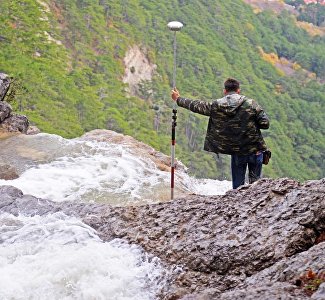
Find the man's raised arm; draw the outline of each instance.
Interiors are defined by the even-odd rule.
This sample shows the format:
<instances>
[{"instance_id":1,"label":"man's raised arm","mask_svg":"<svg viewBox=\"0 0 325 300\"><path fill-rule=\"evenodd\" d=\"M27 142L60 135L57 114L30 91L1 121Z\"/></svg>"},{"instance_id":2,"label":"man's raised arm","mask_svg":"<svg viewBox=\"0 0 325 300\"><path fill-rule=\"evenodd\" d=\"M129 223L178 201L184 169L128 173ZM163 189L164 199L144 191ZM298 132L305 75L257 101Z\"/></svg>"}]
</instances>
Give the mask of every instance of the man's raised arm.
<instances>
[{"instance_id":1,"label":"man's raised arm","mask_svg":"<svg viewBox=\"0 0 325 300\"><path fill-rule=\"evenodd\" d=\"M180 93L179 92L176 88L172 90L172 99L176 102L178 106L185 108L192 111L192 112L208 116L210 116L211 108L211 104L208 102L197 100L193 100L185 98L180 97Z\"/></svg>"}]
</instances>

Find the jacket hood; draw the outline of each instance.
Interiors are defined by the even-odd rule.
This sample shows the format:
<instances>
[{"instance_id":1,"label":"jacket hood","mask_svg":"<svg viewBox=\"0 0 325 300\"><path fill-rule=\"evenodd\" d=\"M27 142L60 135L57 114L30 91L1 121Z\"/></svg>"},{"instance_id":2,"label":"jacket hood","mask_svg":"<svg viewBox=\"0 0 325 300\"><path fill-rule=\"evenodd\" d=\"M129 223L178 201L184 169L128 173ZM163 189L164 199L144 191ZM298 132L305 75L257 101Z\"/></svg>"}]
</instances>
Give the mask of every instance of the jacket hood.
<instances>
[{"instance_id":1,"label":"jacket hood","mask_svg":"<svg viewBox=\"0 0 325 300\"><path fill-rule=\"evenodd\" d=\"M237 109L242 105L245 100L245 96L240 95L236 93L229 93L222 98L217 100L219 108L219 110L224 112L229 115L233 115L235 114Z\"/></svg>"}]
</instances>

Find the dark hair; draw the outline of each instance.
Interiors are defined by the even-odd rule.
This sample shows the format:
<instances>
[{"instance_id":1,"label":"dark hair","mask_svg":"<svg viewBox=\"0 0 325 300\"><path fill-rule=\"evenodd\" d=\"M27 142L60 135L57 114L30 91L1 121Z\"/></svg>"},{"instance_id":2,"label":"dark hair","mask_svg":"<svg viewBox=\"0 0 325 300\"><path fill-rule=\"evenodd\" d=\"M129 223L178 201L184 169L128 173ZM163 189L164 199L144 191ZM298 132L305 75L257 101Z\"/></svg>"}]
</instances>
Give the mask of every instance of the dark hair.
<instances>
[{"instance_id":1,"label":"dark hair","mask_svg":"<svg viewBox=\"0 0 325 300\"><path fill-rule=\"evenodd\" d=\"M224 83L224 87L227 92L232 92L232 91L236 92L239 89L240 85L239 81L236 81L238 80L232 78L228 78Z\"/></svg>"}]
</instances>

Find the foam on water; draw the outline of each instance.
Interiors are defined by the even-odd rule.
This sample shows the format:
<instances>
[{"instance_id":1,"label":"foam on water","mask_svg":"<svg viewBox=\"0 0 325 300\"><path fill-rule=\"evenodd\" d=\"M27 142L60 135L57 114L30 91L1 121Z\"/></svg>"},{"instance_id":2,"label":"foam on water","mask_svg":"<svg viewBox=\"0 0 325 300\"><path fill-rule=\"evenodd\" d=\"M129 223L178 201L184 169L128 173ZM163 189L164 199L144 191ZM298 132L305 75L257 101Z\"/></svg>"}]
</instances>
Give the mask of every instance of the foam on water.
<instances>
[{"instance_id":1,"label":"foam on water","mask_svg":"<svg viewBox=\"0 0 325 300\"><path fill-rule=\"evenodd\" d=\"M46 152L46 144L52 145L48 151L46 160L41 163L35 161L25 170L18 179L8 181L0 180L0 185L9 184L21 189L24 193L56 201L84 201L107 202L111 204L125 204L136 201L160 201L169 200L170 194L170 173L159 169L148 156L148 154L141 156L135 155L127 145L94 141L66 140L53 135L43 134L37 141L37 146ZM198 179L193 178L184 173L177 170L175 182L176 188L176 197L192 193L207 195L223 194L231 188L230 181L225 181ZM32 144L30 137L27 141Z\"/></svg>"},{"instance_id":2,"label":"foam on water","mask_svg":"<svg viewBox=\"0 0 325 300\"><path fill-rule=\"evenodd\" d=\"M85 201L100 201L106 198L116 202L131 199L141 199L147 193L146 197L150 196L150 188L168 181L168 173L158 170L152 162L134 156L120 145L107 145L104 149L95 142L87 142L87 144L98 150L93 153L84 152L79 156L74 157L71 155L59 158L49 163L39 165L26 170L19 178L9 182L0 180L0 184L9 184L15 186L28 194L57 201L69 200L74 201L80 200Z\"/></svg>"},{"instance_id":3,"label":"foam on water","mask_svg":"<svg viewBox=\"0 0 325 300\"><path fill-rule=\"evenodd\" d=\"M141 300L152 299L164 283L164 271L156 258L148 258L139 247L129 245L121 240L115 240L109 243L102 242L94 230L77 219L59 213L54 215L29 217L0 214L0 299L119 299L137 299Z\"/></svg>"},{"instance_id":4,"label":"foam on water","mask_svg":"<svg viewBox=\"0 0 325 300\"><path fill-rule=\"evenodd\" d=\"M192 179L193 183L192 188L193 192L200 195L222 195L232 188L231 182L226 180L221 181L217 180L207 179Z\"/></svg>"},{"instance_id":5,"label":"foam on water","mask_svg":"<svg viewBox=\"0 0 325 300\"><path fill-rule=\"evenodd\" d=\"M138 246L131 246L121 240L105 243L97 236L95 231L76 218L68 217L61 213L51 215L29 217L0 214L0 299L96 299L125 300L129 299L140 300L153 299L164 285L168 273L161 266L157 258L150 258ZM0 141L0 158L18 171L20 177L14 180L0 180L0 185L14 185L26 194L58 201L106 202L112 204L123 205L138 202L164 201L170 199L170 173L159 169L148 154L136 151L129 145L78 139L67 140L55 135L41 134L34 136L21 135ZM193 193L208 195L222 194L231 187L230 182L204 179L196 179L176 169L175 188L175 197Z\"/></svg>"}]
</instances>

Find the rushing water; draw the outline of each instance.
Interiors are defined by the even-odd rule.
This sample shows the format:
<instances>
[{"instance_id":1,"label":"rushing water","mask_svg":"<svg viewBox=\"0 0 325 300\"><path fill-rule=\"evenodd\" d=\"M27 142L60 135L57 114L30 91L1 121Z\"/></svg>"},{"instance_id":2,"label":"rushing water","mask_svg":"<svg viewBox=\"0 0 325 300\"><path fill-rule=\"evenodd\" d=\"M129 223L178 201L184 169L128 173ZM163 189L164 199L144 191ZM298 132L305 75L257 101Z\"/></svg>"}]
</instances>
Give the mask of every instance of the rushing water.
<instances>
[{"instance_id":1,"label":"rushing water","mask_svg":"<svg viewBox=\"0 0 325 300\"><path fill-rule=\"evenodd\" d=\"M58 213L46 216L16 216L0 213L0 299L150 299L154 299L164 283L168 273L160 264L158 259L150 257L138 247L117 239L108 243L101 242L95 231L78 219ZM158 167L150 154L137 145L123 142L109 142L94 138L68 140L55 135L39 134L34 136L21 135L0 139L0 154L1 162L13 166L19 174L19 178L12 180L0 180L0 185L13 185L27 194L56 201L102 202L114 205L125 205L147 203L169 200L170 174ZM198 180L189 176L183 171L176 170L176 196L183 196L190 193L205 194L222 194L231 187L229 182L203 179Z\"/></svg>"},{"instance_id":2,"label":"rushing water","mask_svg":"<svg viewBox=\"0 0 325 300\"><path fill-rule=\"evenodd\" d=\"M95 138L91 140L78 139L68 140L55 135L43 134L32 136L20 135L0 141L0 157L18 170L21 176L17 179L8 181L0 180L0 185L9 184L21 189L24 193L56 201L65 201L103 202L119 205L145 201L150 202L168 200L170 196L170 173L160 170L151 159L149 153L136 152L138 144L130 145L122 142L118 143L99 142ZM204 179L195 179L182 172L176 171L176 196L183 196L190 193L205 194L222 194L230 188L230 182Z\"/></svg>"},{"instance_id":3,"label":"rushing water","mask_svg":"<svg viewBox=\"0 0 325 300\"><path fill-rule=\"evenodd\" d=\"M43 217L38 216L28 217L3 214L0 217L0 299L126 299L153 299L160 286L163 276L163 271L157 259L148 259L147 255L135 246L131 246L120 240L115 240L109 243L104 243L99 239L94 230L84 224L80 220L60 214L56 214Z\"/></svg>"}]
</instances>

